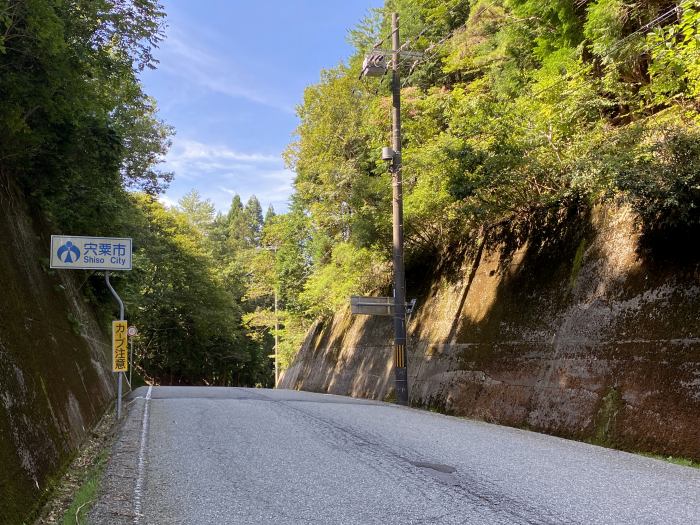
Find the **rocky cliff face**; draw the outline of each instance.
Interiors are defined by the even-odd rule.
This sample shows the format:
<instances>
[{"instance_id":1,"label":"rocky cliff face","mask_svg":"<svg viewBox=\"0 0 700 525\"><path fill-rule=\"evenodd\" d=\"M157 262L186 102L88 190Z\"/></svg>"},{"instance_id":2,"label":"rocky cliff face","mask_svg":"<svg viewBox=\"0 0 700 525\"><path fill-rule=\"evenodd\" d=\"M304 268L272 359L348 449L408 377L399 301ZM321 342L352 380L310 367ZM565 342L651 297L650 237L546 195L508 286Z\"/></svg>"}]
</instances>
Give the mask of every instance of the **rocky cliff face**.
<instances>
[{"instance_id":1,"label":"rocky cliff face","mask_svg":"<svg viewBox=\"0 0 700 525\"><path fill-rule=\"evenodd\" d=\"M429 283L427 291L407 295L419 297L417 310L409 324L409 390L412 404L454 414L633 450L700 458L700 259L697 238L654 240L642 235L631 212L624 207L608 206L588 211L572 210L566 216L539 218L524 226L501 225L470 241L452 270L430 271L424 276L411 275L412 281ZM292 367L283 376L280 386L285 387L383 399L393 396L392 329L390 318L353 317L345 310L326 323L314 326Z\"/></svg>"},{"instance_id":2,"label":"rocky cliff face","mask_svg":"<svg viewBox=\"0 0 700 525\"><path fill-rule=\"evenodd\" d=\"M36 506L44 491L72 455L113 397L114 387L110 369L108 341L79 293L79 275L48 270L48 239L38 236L19 193L5 180L0 180L0 237L2 244L0 257L0 524L22 523Z\"/></svg>"}]
</instances>

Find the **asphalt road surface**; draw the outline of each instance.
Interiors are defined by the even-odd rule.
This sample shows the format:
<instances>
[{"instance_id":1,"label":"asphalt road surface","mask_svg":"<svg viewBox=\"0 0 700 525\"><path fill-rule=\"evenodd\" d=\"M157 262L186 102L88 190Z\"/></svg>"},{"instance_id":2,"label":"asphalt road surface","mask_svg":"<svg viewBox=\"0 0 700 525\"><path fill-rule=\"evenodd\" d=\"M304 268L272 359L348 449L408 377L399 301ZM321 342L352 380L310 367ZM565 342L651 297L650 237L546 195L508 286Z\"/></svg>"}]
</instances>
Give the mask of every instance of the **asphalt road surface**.
<instances>
[{"instance_id":1,"label":"asphalt road surface","mask_svg":"<svg viewBox=\"0 0 700 525\"><path fill-rule=\"evenodd\" d=\"M700 470L540 434L359 399L284 390L181 387L156 387L136 390L105 474L101 496L90 515L91 523L116 525L127 524L161 525L186 524L409 524L414 523L459 524L700 524Z\"/></svg>"}]
</instances>

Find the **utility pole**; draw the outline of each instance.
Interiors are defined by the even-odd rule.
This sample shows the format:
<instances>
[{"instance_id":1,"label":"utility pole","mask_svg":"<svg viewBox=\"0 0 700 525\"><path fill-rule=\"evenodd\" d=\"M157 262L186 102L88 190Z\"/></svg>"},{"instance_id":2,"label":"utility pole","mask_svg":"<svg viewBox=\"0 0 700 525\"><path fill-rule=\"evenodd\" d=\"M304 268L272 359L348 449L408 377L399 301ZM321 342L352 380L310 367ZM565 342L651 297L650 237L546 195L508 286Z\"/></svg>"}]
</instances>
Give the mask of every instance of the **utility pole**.
<instances>
[{"instance_id":1,"label":"utility pole","mask_svg":"<svg viewBox=\"0 0 700 525\"><path fill-rule=\"evenodd\" d=\"M399 29L399 16L395 11L392 15L392 52L377 50L377 46L365 57L360 78L365 76L374 77L382 76L388 72L386 61L388 54L392 55L392 146L382 148L382 159L390 163L390 171L392 175L393 260L394 278L393 316L394 320L394 364L396 403L408 406L407 358L406 345L406 317L407 311L405 281L404 257L403 198L401 148L401 120L400 107L401 89L399 69L400 54L412 56L421 55L413 52L401 51ZM371 309L386 303L375 301L382 298L357 298L351 298L351 307L356 309L352 313L374 315L384 315Z\"/></svg>"},{"instance_id":2,"label":"utility pole","mask_svg":"<svg viewBox=\"0 0 700 525\"><path fill-rule=\"evenodd\" d=\"M406 342L406 299L404 261L403 204L403 195L401 165L401 125L400 102L401 89L399 73L399 20L398 13L394 12L392 16L392 148L394 152L391 167L392 178L393 240L394 292L394 362L396 399L398 404L408 405Z\"/></svg>"},{"instance_id":3,"label":"utility pole","mask_svg":"<svg viewBox=\"0 0 700 525\"><path fill-rule=\"evenodd\" d=\"M274 386L276 389L279 381L279 334L278 336L279 328L278 301L279 292L278 291L278 284L276 281L273 286L274 296L274 310L275 324L274 347L274 358L275 380ZM270 246L268 247L259 247L256 249L265 250L272 250L276 261L278 246Z\"/></svg>"}]
</instances>

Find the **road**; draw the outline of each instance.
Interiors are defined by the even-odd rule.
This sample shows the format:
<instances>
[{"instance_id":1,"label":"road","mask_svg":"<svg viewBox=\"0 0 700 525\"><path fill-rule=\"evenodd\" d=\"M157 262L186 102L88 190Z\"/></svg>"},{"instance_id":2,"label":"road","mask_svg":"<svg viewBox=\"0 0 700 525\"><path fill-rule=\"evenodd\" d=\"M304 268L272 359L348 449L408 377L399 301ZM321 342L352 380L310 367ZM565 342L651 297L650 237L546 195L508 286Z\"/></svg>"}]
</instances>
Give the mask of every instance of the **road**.
<instances>
[{"instance_id":1,"label":"road","mask_svg":"<svg viewBox=\"0 0 700 525\"><path fill-rule=\"evenodd\" d=\"M91 523L116 525L129 524L366 524L456 523L477 524L700 524L700 470L550 436L371 401L285 390L183 387L157 387L135 391L103 480L102 495L91 513Z\"/></svg>"}]
</instances>

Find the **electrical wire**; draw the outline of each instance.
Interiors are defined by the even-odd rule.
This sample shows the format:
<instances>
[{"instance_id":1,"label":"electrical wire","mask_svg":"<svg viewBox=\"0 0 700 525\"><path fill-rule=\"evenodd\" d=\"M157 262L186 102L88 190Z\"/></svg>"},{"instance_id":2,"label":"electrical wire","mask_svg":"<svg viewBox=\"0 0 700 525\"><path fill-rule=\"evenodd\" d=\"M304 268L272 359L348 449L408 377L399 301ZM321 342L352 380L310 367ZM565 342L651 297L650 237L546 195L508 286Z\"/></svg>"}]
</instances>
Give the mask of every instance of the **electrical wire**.
<instances>
[{"instance_id":1,"label":"electrical wire","mask_svg":"<svg viewBox=\"0 0 700 525\"><path fill-rule=\"evenodd\" d=\"M652 30L664 23L690 5L696 2L693 0L684 0L673 7L662 13L633 32L617 41L604 54L597 56L601 61L611 57L636 36L648 36ZM430 45L425 51L428 52L435 49L436 51L414 62L402 85L404 87L410 75L418 65L433 59L439 54L439 47L466 25L468 21L455 28L438 41ZM560 84L569 80L575 75L590 67L590 64L585 64L569 73L552 84L533 93L531 97L538 97ZM593 85L591 80L585 80L583 84L574 89L570 93L576 93L587 86ZM664 110L645 118L655 121L666 111ZM664 45L665 41L650 45L645 49L649 51ZM413 40L417 41L430 28L425 26ZM495 132L485 133L481 132L480 135L485 138L489 136L493 138L499 138ZM491 123L508 117L505 113L490 119ZM478 11L476 17L495 5L491 3ZM399 62L399 67L411 60L405 59ZM405 49L410 40L399 49ZM643 107L636 112L644 111ZM375 96L380 88L378 87ZM386 74L382 79L384 81Z\"/></svg>"},{"instance_id":2,"label":"electrical wire","mask_svg":"<svg viewBox=\"0 0 700 525\"><path fill-rule=\"evenodd\" d=\"M629 35L619 40L615 45L599 58L604 59L609 58L620 49L635 36L640 35L646 36L651 34L651 29L668 20L675 14L679 12L690 4L695 0L686 0L673 7L638 29ZM566 77L563 77L547 87L535 92L531 96L534 98L538 97L575 75L586 69L589 65L585 65L576 69ZM569 92L569 94L575 94L593 83L589 80L585 80L583 84ZM666 41L651 45L646 48L646 51L650 51L662 46L666 45ZM658 122L659 115L665 111L664 110L644 118ZM651 107L647 106L630 113L630 114L643 112ZM496 118L497 121L505 117L500 116Z\"/></svg>"},{"instance_id":3,"label":"electrical wire","mask_svg":"<svg viewBox=\"0 0 700 525\"><path fill-rule=\"evenodd\" d=\"M388 69L386 70L382 76L382 77L375 91L374 96L376 97L378 94L387 77L388 71Z\"/></svg>"},{"instance_id":4,"label":"electrical wire","mask_svg":"<svg viewBox=\"0 0 700 525\"><path fill-rule=\"evenodd\" d=\"M603 55L598 58L603 59L609 58L618 51L629 41L635 36L662 23L672 17L675 13L680 12L681 8L686 4L693 2L693 0L687 0L682 2L665 12L632 33L619 40L616 44ZM533 97L537 97L546 92L552 89L563 82L567 81L568 77L563 77L552 84L532 94ZM576 69L568 75L569 77L578 74L590 66L587 64ZM644 36L648 35L651 32L646 32Z\"/></svg>"},{"instance_id":5,"label":"electrical wire","mask_svg":"<svg viewBox=\"0 0 700 525\"><path fill-rule=\"evenodd\" d=\"M418 41L423 35L431 29L437 29L437 24L426 25L420 30L418 34L410 38L401 45L398 49L399 56L404 51L413 43ZM451 31L437 42L431 44L425 49L424 53L428 52L444 43L467 24L467 20ZM392 30L389 34L374 44L369 54L375 51L390 37L395 33ZM399 58L398 69L415 58L406 58L402 60ZM459 4L457 4L447 13L447 17L456 14L459 8ZM425 61L426 56L414 62L410 72L412 72L418 64ZM481 8L477 14L479 15L488 9L494 6L493 2L488 5ZM393 52L381 50L385 55L393 54ZM430 59L437 55L437 52L427 58ZM363 69L361 76L364 72Z\"/></svg>"},{"instance_id":6,"label":"electrical wire","mask_svg":"<svg viewBox=\"0 0 700 525\"><path fill-rule=\"evenodd\" d=\"M662 23L671 18L682 9L688 5L694 2L694 0L685 0L677 5L671 8L620 40L600 58L608 58L619 50L634 37L641 34L650 29ZM439 55L439 49L430 55L426 54L432 50L438 48L453 36L458 31L464 27L472 17L471 14L467 21L463 24L455 28L438 41L432 44L424 51L426 55L422 58L414 61L406 78L402 84L403 88L407 83L408 79L418 65L429 61ZM566 81L567 77L563 77L552 84L531 95L535 97L555 87L559 84ZM473 16L479 16L495 6L493 2L483 7ZM588 67L588 65L584 65L573 71L570 75L575 75ZM407 58L399 62L399 67L412 60ZM425 32L427 28L424 29L421 34ZM451 13L455 12L454 8Z\"/></svg>"},{"instance_id":7,"label":"electrical wire","mask_svg":"<svg viewBox=\"0 0 700 525\"><path fill-rule=\"evenodd\" d=\"M671 18L682 9L695 1L693 0L685 0L677 5L658 16L652 20L618 41L604 54L597 57L602 60L609 58L622 48L627 43L632 40L635 36L640 35L646 36L652 32L648 31ZM563 77L544 88L532 93L531 97L536 98L564 82L568 80L573 76L583 71L589 67L589 64L585 64L569 73L566 77ZM576 93L585 87L591 85L592 81L585 81L582 85L570 92ZM664 43L659 43L646 48L650 50L663 45ZM503 119L507 115L500 115L490 121L497 121Z\"/></svg>"},{"instance_id":8,"label":"electrical wire","mask_svg":"<svg viewBox=\"0 0 700 525\"><path fill-rule=\"evenodd\" d=\"M401 88L404 88L408 83L410 76L418 65L429 61L436 57L440 52L438 48L448 40L454 36L458 31L463 29L471 18L471 14L465 22L451 31L438 41L429 45L424 52L425 53L424 57L414 60L408 73L403 80ZM495 6L493 2L483 7L473 16L480 16L485 12ZM409 58L399 62L399 67L412 59ZM455 7L449 14L453 14L457 11ZM429 55L427 53L436 48L435 52Z\"/></svg>"},{"instance_id":9,"label":"electrical wire","mask_svg":"<svg viewBox=\"0 0 700 525\"><path fill-rule=\"evenodd\" d=\"M387 35L385 36L375 43L371 50L371 51L375 51L376 50L389 38L393 35L393 31Z\"/></svg>"},{"instance_id":10,"label":"electrical wire","mask_svg":"<svg viewBox=\"0 0 700 525\"><path fill-rule=\"evenodd\" d=\"M642 26L632 33L624 37L617 42L604 54L599 56L600 60L608 58L621 49L624 45L632 40L635 36L642 35L646 36L651 34L651 29L655 28L672 17L676 13L694 2L691 0L684 1L673 7ZM533 94L532 97L537 97L552 89L557 85L571 78L571 75L577 74L587 68L588 64L575 70L569 75L559 80L555 83ZM649 123L658 123L660 118L667 113L670 108L664 108L664 109L637 121L638 122L643 120ZM500 136L497 131L488 131L480 130L477 135L481 138L476 141L481 142L490 138L497 140ZM594 83L590 80L586 80L583 84L572 90L569 94L574 94L588 86ZM662 46L666 45L666 42L659 42L655 44L649 44L645 50L650 51ZM508 115L503 113L488 120L493 123L505 119ZM650 109L649 105L635 111L636 114L642 113ZM436 48L440 43L435 44ZM530 127L532 123L530 120Z\"/></svg>"},{"instance_id":11,"label":"electrical wire","mask_svg":"<svg viewBox=\"0 0 700 525\"><path fill-rule=\"evenodd\" d=\"M448 40L453 37L456 33L464 28L472 17L473 16L479 16L496 5L492 2L487 5L481 7L474 15L470 14L465 22L454 28L438 41L431 44L422 52L426 54L423 58L414 61L411 69L413 70L418 65L431 59L438 55L439 51L436 50L432 55L427 55L431 50L438 48ZM399 67L415 59L407 58L399 62ZM426 32L430 27L426 25L416 39ZM457 6L447 13L448 15L456 14L457 10ZM434 25L432 28L437 28ZM401 49L405 46L401 46Z\"/></svg>"}]
</instances>

